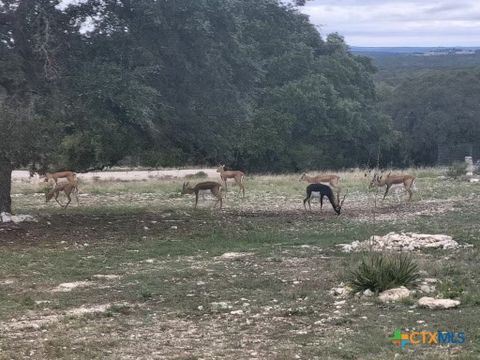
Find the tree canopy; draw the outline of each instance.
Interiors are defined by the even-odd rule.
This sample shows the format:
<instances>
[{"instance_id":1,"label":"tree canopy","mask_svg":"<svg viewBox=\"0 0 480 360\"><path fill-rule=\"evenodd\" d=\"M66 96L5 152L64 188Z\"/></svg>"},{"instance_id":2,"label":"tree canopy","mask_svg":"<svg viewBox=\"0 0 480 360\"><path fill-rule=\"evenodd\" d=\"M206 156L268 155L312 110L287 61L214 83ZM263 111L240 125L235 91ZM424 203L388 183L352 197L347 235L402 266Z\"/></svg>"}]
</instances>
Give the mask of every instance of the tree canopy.
<instances>
[{"instance_id":1,"label":"tree canopy","mask_svg":"<svg viewBox=\"0 0 480 360\"><path fill-rule=\"evenodd\" d=\"M465 143L477 144L480 137L480 68L469 68L460 70L431 70L419 72L413 72L397 80L398 84L394 86L382 83L379 92L383 111L391 116L395 129L402 134L402 141L397 145L398 152L397 157L392 160L399 166L412 165L431 165L436 163L440 146L453 146Z\"/></svg>"},{"instance_id":2,"label":"tree canopy","mask_svg":"<svg viewBox=\"0 0 480 360\"><path fill-rule=\"evenodd\" d=\"M173 166L224 162L245 170L282 172L317 167L337 168L368 164L380 149L387 150L394 140L390 119L379 111L372 75L374 70L368 58L352 55L341 36L333 34L323 38L297 7L277 0L88 0L69 6L58 0L5 0L0 3L0 137L0 210L9 210L9 175L14 168L28 166L34 171L70 169L78 171L101 168L129 158L131 163L150 166Z\"/></svg>"}]
</instances>

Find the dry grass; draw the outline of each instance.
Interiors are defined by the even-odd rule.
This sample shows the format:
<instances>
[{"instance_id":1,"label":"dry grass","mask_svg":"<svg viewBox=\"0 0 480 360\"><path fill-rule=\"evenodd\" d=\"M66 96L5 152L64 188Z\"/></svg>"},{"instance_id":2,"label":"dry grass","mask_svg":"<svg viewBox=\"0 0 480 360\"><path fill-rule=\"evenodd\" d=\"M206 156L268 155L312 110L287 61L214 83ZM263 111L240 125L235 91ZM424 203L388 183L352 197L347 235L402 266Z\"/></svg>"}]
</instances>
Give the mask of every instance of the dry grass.
<instances>
[{"instance_id":1,"label":"dry grass","mask_svg":"<svg viewBox=\"0 0 480 360\"><path fill-rule=\"evenodd\" d=\"M298 181L299 175L251 175L246 178L246 199L241 199L231 185L223 211L212 210L213 201L200 201L201 209L193 211L193 197L179 195L182 180L149 179L132 182L105 181L83 182L80 187L80 206L64 210L45 202L42 187L20 182L14 182L14 204L16 212L36 214L41 221L0 228L0 358L28 359L143 358L210 359L214 358L263 359L387 359L399 354L401 359L474 359L480 356L478 324L480 299L478 249L480 214L479 185L440 179L443 169L415 169L418 191L410 205L392 196L378 203L373 224L374 192L367 191L369 179L360 171L340 173L344 186L349 192L342 215L337 217L327 205L321 215L317 205L312 212L305 212L301 204L306 184ZM382 305L368 299L348 298L341 304L328 291L348 278L348 270L361 261L361 254L345 254L338 251L335 244L367 239L373 233L383 235L391 230L451 234L457 241L475 244L473 248L450 251L427 251L413 254L423 277L434 277L440 280L438 295L458 298L463 302L460 308L442 312L414 308L410 302ZM459 346L399 349L387 341L395 328L466 331L467 343ZM221 257L226 252L237 252L245 256ZM53 291L67 287L70 291Z\"/></svg>"}]
</instances>

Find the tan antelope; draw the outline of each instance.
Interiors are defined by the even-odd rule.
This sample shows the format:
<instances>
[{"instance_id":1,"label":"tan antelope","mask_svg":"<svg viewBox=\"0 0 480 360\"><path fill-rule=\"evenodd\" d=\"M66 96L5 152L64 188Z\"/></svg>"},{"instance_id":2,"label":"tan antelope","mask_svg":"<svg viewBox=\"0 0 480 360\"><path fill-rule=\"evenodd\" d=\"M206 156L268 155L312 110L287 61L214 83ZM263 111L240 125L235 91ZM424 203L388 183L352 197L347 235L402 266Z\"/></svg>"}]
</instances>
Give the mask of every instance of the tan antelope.
<instances>
[{"instance_id":1,"label":"tan antelope","mask_svg":"<svg viewBox=\"0 0 480 360\"><path fill-rule=\"evenodd\" d=\"M182 189L182 194L190 194L195 193L195 204L194 208L197 208L199 193L202 191L209 190L217 199L214 205L215 208L218 202L220 202L220 210L222 207L222 197L221 190L222 186L220 183L212 181L207 181L205 182L201 182L197 184L193 187L190 187L188 182L184 183Z\"/></svg>"},{"instance_id":2,"label":"tan antelope","mask_svg":"<svg viewBox=\"0 0 480 360\"><path fill-rule=\"evenodd\" d=\"M71 171L61 171L63 172L48 173L48 171L45 175L45 179L44 180L45 182L49 182L49 180L53 179L56 185L59 178L66 178L69 183L74 183L76 179L76 173L75 173Z\"/></svg>"},{"instance_id":3,"label":"tan antelope","mask_svg":"<svg viewBox=\"0 0 480 360\"><path fill-rule=\"evenodd\" d=\"M339 196L340 198L340 194L341 188L339 184L340 177L336 175L330 175L332 174L324 175L318 175L311 177L306 174L307 173L303 173L300 178L299 181L305 181L311 184L324 184L329 186L334 190L335 190L337 198L337 203L340 201Z\"/></svg>"},{"instance_id":4,"label":"tan antelope","mask_svg":"<svg viewBox=\"0 0 480 360\"><path fill-rule=\"evenodd\" d=\"M411 200L413 194L412 187L414 188L416 178L411 175L391 175L391 173L385 176L374 173L374 176L370 184L369 188L386 186L386 190L383 199L386 197L390 189L395 185L403 185L405 189L409 195L408 201L412 201Z\"/></svg>"},{"instance_id":5,"label":"tan antelope","mask_svg":"<svg viewBox=\"0 0 480 360\"><path fill-rule=\"evenodd\" d=\"M239 192L243 192L243 198L245 195L245 189L243 183L244 178L245 174L241 171L225 171L225 165L219 165L219 166L216 171L221 174L220 175L221 179L224 183L225 185L225 192L227 192L227 179L233 178L238 185L239 187Z\"/></svg>"},{"instance_id":6,"label":"tan antelope","mask_svg":"<svg viewBox=\"0 0 480 360\"><path fill-rule=\"evenodd\" d=\"M57 203L62 207L67 208L71 201L71 194L75 195L77 203L79 206L78 193L78 182L75 180L73 183L69 182L63 182L55 185L46 195L46 202L49 202L54 196ZM68 200L68 202L64 205L59 202L58 197L63 190Z\"/></svg>"}]
</instances>

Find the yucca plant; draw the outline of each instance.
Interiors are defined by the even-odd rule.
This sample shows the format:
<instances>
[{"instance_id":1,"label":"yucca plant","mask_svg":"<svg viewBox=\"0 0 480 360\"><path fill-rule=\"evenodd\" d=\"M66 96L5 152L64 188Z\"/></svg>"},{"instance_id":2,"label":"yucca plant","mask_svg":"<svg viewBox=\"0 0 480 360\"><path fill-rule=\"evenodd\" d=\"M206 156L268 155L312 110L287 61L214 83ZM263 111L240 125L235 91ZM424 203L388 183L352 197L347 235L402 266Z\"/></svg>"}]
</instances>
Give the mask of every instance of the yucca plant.
<instances>
[{"instance_id":1,"label":"yucca plant","mask_svg":"<svg viewBox=\"0 0 480 360\"><path fill-rule=\"evenodd\" d=\"M403 286L408 286L414 283L419 278L418 266L410 256L403 254L393 256L389 256L377 253L372 253L364 256L358 268L351 270L349 276L349 282L354 292L360 292L368 289L377 293L392 288Z\"/></svg>"}]
</instances>

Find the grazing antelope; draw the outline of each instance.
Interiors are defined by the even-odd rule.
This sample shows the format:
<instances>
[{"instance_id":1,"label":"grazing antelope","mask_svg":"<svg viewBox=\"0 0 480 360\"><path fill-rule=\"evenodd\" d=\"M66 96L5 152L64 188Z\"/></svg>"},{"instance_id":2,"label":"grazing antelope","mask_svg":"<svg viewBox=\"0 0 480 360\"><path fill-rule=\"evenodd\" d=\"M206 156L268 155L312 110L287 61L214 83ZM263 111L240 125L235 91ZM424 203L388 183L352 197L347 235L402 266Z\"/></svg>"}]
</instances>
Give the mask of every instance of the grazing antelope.
<instances>
[{"instance_id":1,"label":"grazing antelope","mask_svg":"<svg viewBox=\"0 0 480 360\"><path fill-rule=\"evenodd\" d=\"M188 182L184 183L181 194L190 194L195 193L195 204L194 208L197 208L199 193L203 190L208 190L218 199L214 205L215 208L218 202L220 202L220 210L222 207L222 197L221 190L222 186L220 183L212 181L208 181L204 182L197 183L194 187L190 187Z\"/></svg>"},{"instance_id":2,"label":"grazing antelope","mask_svg":"<svg viewBox=\"0 0 480 360\"><path fill-rule=\"evenodd\" d=\"M77 205L79 205L78 194L78 182L75 180L73 183L69 182L65 182L58 184L47 193L46 194L46 202L49 202L54 196L57 203L62 207L67 208L71 201L71 196L72 192L76 197ZM60 192L64 192L68 200L68 202L64 205L59 202L58 197Z\"/></svg>"},{"instance_id":3,"label":"grazing antelope","mask_svg":"<svg viewBox=\"0 0 480 360\"><path fill-rule=\"evenodd\" d=\"M334 187L338 186L340 178L339 176L335 175L319 175L311 177L309 176L305 173L303 173L299 180L300 181L305 181L312 184L317 184L322 183L329 184Z\"/></svg>"},{"instance_id":4,"label":"grazing antelope","mask_svg":"<svg viewBox=\"0 0 480 360\"><path fill-rule=\"evenodd\" d=\"M306 174L307 173L303 173L299 180L300 181L305 181L311 184L319 184L321 183L329 186L336 191L337 199L337 203L339 202L339 198L341 189L339 183L340 177L336 175L319 175L311 177Z\"/></svg>"},{"instance_id":5,"label":"grazing antelope","mask_svg":"<svg viewBox=\"0 0 480 360\"><path fill-rule=\"evenodd\" d=\"M319 193L320 198L321 210L323 206L323 198L326 196L329 200L335 212L339 215L347 194L346 194L341 202L335 200L332 189L330 186L322 184L309 184L306 189L306 197L303 201L304 207L306 211L306 204L308 201L309 208L311 211L311 206L310 202L313 195L313 193Z\"/></svg>"},{"instance_id":6,"label":"grazing antelope","mask_svg":"<svg viewBox=\"0 0 480 360\"><path fill-rule=\"evenodd\" d=\"M225 171L225 165L219 165L219 166L216 171L221 174L220 175L221 179L224 183L225 185L225 192L227 192L227 179L232 178L235 180L236 184L238 184L239 188L239 192L243 192L243 198L245 195L245 189L243 183L244 178L245 174L241 171Z\"/></svg>"},{"instance_id":7,"label":"grazing antelope","mask_svg":"<svg viewBox=\"0 0 480 360\"><path fill-rule=\"evenodd\" d=\"M64 171L62 172L48 173L48 171L45 175L45 177L44 181L47 182L52 179L54 180L55 184L57 184L57 180L60 178L66 178L68 182L73 184L75 182L76 178L76 173L75 173L71 171Z\"/></svg>"},{"instance_id":8,"label":"grazing antelope","mask_svg":"<svg viewBox=\"0 0 480 360\"><path fill-rule=\"evenodd\" d=\"M412 189L415 185L416 178L411 175L393 175L392 176L390 172L387 176L379 175L374 172L374 176L370 184L369 188L386 186L386 190L383 199L386 197L390 189L395 185L403 185L405 189L409 195L408 201L412 201L411 200L413 194Z\"/></svg>"}]
</instances>

